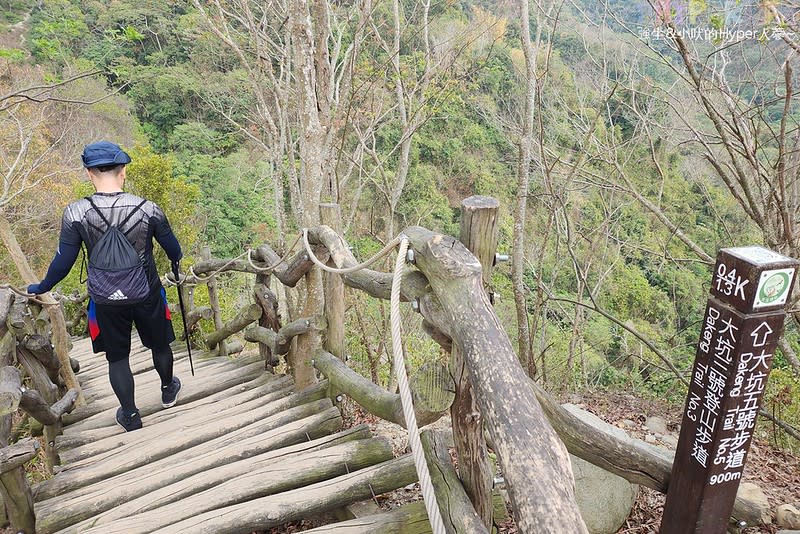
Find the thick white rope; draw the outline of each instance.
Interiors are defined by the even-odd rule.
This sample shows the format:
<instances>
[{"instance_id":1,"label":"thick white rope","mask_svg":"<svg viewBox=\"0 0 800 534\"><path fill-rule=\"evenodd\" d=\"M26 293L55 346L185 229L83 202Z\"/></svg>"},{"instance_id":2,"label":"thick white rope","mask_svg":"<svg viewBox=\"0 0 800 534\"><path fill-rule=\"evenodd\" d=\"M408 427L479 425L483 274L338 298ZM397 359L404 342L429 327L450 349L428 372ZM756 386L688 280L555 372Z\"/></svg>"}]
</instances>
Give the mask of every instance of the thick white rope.
<instances>
[{"instance_id":1,"label":"thick white rope","mask_svg":"<svg viewBox=\"0 0 800 534\"><path fill-rule=\"evenodd\" d=\"M315 256L308 240L308 228L303 228L302 233L303 243L307 254L314 264L321 268L324 271L337 274L349 274L364 269L379 259L384 256L400 243L401 239L401 235L397 236L388 243L378 252L366 261L350 267L344 268L334 268L326 265Z\"/></svg>"},{"instance_id":2,"label":"thick white rope","mask_svg":"<svg viewBox=\"0 0 800 534\"><path fill-rule=\"evenodd\" d=\"M409 436L410 445L431 527L434 534L446 534L434 491L421 442L412 401L412 397L404 361L401 337L400 296L401 281L405 270L405 263L408 246L408 238L400 235L400 246L396 260L390 299L390 311L391 333L395 371L397 376L402 406Z\"/></svg>"}]
</instances>

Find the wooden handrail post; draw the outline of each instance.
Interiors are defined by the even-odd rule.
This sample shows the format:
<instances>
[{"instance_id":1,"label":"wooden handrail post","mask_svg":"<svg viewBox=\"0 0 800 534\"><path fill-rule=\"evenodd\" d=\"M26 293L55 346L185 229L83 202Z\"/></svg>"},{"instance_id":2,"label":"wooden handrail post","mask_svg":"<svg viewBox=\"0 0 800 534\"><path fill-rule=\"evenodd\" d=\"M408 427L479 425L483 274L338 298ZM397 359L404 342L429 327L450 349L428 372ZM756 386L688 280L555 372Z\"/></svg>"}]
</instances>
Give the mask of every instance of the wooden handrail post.
<instances>
[{"instance_id":1,"label":"wooden handrail post","mask_svg":"<svg viewBox=\"0 0 800 534\"><path fill-rule=\"evenodd\" d=\"M267 328L277 333L281 329L280 317L278 310L278 303L276 295L269 288L271 279L270 275L265 273L260 273L256 275L256 282L253 288L255 301L262 307L262 313L258 322L259 327ZM259 354L265 363L265 369L271 373L278 362L277 354L274 354L270 346L262 342L258 342Z\"/></svg>"},{"instance_id":2,"label":"wooden handrail post","mask_svg":"<svg viewBox=\"0 0 800 534\"><path fill-rule=\"evenodd\" d=\"M35 519L32 493L25 476L24 469L20 466L0 474L0 494L5 504L12 529L16 532L23 532L30 534L35 533ZM0 416L0 448L8 447L11 429L12 408L17 409L20 391L21 379L19 371L12 367L5 367L0 375L0 390L4 393L4 397L14 397L15 401L6 407L10 410Z\"/></svg>"},{"instance_id":3,"label":"wooden handrail post","mask_svg":"<svg viewBox=\"0 0 800 534\"><path fill-rule=\"evenodd\" d=\"M324 296L322 284L322 273L319 267L315 266L305 274L306 284L306 299L301 313L302 317L310 318L312 326L307 332L297 337L297 341L294 348L289 354L289 362L291 366L296 390L300 392L316 382L316 372L312 364L313 358L317 351L322 348L322 333L325 328L324 311Z\"/></svg>"},{"instance_id":4,"label":"wooden handrail post","mask_svg":"<svg viewBox=\"0 0 800 534\"><path fill-rule=\"evenodd\" d=\"M451 411L454 439L459 460L459 472L466 491L483 524L489 527L492 522L492 476L483 429L483 420L470 384L469 373L462 353L457 345L453 345L451 353L451 369L456 385L455 399L451 407ZM494 198L482 196L473 196L461 201L460 241L481 261L483 285L489 286L498 236L497 222L499 207L499 202Z\"/></svg>"},{"instance_id":5,"label":"wooden handrail post","mask_svg":"<svg viewBox=\"0 0 800 534\"><path fill-rule=\"evenodd\" d=\"M344 328L345 320L344 316L345 304L344 284L341 275L333 273L323 272L324 301L324 315L327 323L327 327L323 343L323 347L326 351L343 360L345 356L345 339ZM333 229L337 233L341 233L341 214L340 205L333 203L321 203L320 208L320 223ZM331 383L328 394L331 399L335 399L339 393ZM329 257L327 265L335 267L333 259Z\"/></svg>"},{"instance_id":6,"label":"wooden handrail post","mask_svg":"<svg viewBox=\"0 0 800 534\"><path fill-rule=\"evenodd\" d=\"M224 325L221 314L217 286L216 278L212 277L207 281L207 285L210 305L213 312L213 318L216 330L220 330ZM206 246L202 247L201 255L202 259L207 261L211 259L210 247ZM218 348L219 352L219 356L224 357L228 355L225 342L221 341Z\"/></svg>"},{"instance_id":7,"label":"wooden handrail post","mask_svg":"<svg viewBox=\"0 0 800 534\"><path fill-rule=\"evenodd\" d=\"M345 356L344 315L345 306L344 297L344 284L340 275L326 272L323 276L324 298L324 312L327 322L327 330L323 346L325 350L341 359ZM339 204L329 203L321 203L320 208L320 218L322 224L330 227L337 233L341 233L341 212ZM336 267L333 259L329 259L327 263L329 266Z\"/></svg>"}]
</instances>

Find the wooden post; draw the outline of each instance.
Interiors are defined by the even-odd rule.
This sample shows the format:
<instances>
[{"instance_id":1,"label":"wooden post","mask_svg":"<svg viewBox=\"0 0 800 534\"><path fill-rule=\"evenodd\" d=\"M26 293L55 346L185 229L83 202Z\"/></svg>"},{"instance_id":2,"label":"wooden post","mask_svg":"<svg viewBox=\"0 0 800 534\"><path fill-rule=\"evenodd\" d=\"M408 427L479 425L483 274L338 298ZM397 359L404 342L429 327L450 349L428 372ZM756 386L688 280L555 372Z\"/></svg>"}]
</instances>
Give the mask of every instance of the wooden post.
<instances>
[{"instance_id":1,"label":"wooden post","mask_svg":"<svg viewBox=\"0 0 800 534\"><path fill-rule=\"evenodd\" d=\"M492 476L483 429L483 420L470 384L469 371L460 348L455 344L451 351L451 370L455 383L455 399L451 407L451 414L454 438L459 461L459 473L467 493L483 524L489 527L492 523ZM497 220L500 203L494 198L482 196L473 196L461 201L461 212L460 241L481 261L483 286L487 287L490 281L497 241Z\"/></svg>"},{"instance_id":2,"label":"wooden post","mask_svg":"<svg viewBox=\"0 0 800 534\"><path fill-rule=\"evenodd\" d=\"M548 422L527 380L525 373L483 287L480 262L457 239L417 227L408 227L404 231L413 246L416 264L428 283L440 318L428 313L424 295L420 303L421 309L430 322L452 338L453 344L459 346L469 367L470 381L505 478L515 513L515 519L521 532L555 532L584 533L588 531L579 513L574 494L574 480L566 448ZM409 292L414 281L410 275L404 282Z\"/></svg>"},{"instance_id":3,"label":"wooden post","mask_svg":"<svg viewBox=\"0 0 800 534\"><path fill-rule=\"evenodd\" d=\"M327 331L323 347L328 352L342 359L345 352L344 317L345 306L344 297L344 284L340 275L326 272L323 276L324 297L325 301L324 313L327 321ZM337 233L341 233L341 212L339 204L329 203L321 203L320 208L320 215L321 223L330 227ZM336 267L333 260L329 259L327 265Z\"/></svg>"},{"instance_id":4,"label":"wooden post","mask_svg":"<svg viewBox=\"0 0 800 534\"><path fill-rule=\"evenodd\" d=\"M23 532L30 534L35 533L35 518L33 504L33 497L25 476L24 469L20 466L0 474L0 494L6 506L9 521L14 532ZM19 404L21 397L21 376L17 369L9 366L3 368L0 390L4 392L4 397L13 397L6 407L10 409ZM0 449L8 446L10 437L12 413L4 413L0 418Z\"/></svg>"},{"instance_id":5,"label":"wooden post","mask_svg":"<svg viewBox=\"0 0 800 534\"><path fill-rule=\"evenodd\" d=\"M224 325L221 315L216 278L213 277L207 281L207 285L210 305L212 309L214 322L216 331L222 329ZM225 342L223 341L218 344L219 356L224 357L228 355ZM211 256L210 251L210 247L204 246L201 252L201 256L205 261L210 260Z\"/></svg>"},{"instance_id":6,"label":"wooden post","mask_svg":"<svg viewBox=\"0 0 800 534\"><path fill-rule=\"evenodd\" d=\"M723 534L727 529L752 436L775 349L783 331L785 314L784 307L790 296L799 262L761 247L724 248L718 254L695 360L660 530L662 534L694 533Z\"/></svg>"},{"instance_id":7,"label":"wooden post","mask_svg":"<svg viewBox=\"0 0 800 534\"><path fill-rule=\"evenodd\" d=\"M253 288L255 302L259 304L262 309L262 313L258 321L258 325L263 328L269 328L276 332L280 329L280 325L277 307L277 300L275 296L269 288L271 275L264 273L260 273L256 275L256 282ZM265 368L271 372L273 368L278 362L277 358L272 352L269 346L263 343L259 343L259 354L265 364Z\"/></svg>"},{"instance_id":8,"label":"wooden post","mask_svg":"<svg viewBox=\"0 0 800 534\"><path fill-rule=\"evenodd\" d=\"M322 332L325 328L323 292L321 270L315 266L306 275L306 300L301 315L311 319L312 327L305 333L298 336L294 349L290 351L289 358L295 383L295 389L300 392L316 382L316 374L311 362L314 355L322 346Z\"/></svg>"},{"instance_id":9,"label":"wooden post","mask_svg":"<svg viewBox=\"0 0 800 534\"><path fill-rule=\"evenodd\" d=\"M213 312L210 307L198 309L195 305L194 298L194 294L195 286L191 285L181 284L176 286L176 292L180 292L182 296L184 304L186 319L185 328L180 340L190 340L190 333L196 323L202 318L213 318Z\"/></svg>"}]
</instances>

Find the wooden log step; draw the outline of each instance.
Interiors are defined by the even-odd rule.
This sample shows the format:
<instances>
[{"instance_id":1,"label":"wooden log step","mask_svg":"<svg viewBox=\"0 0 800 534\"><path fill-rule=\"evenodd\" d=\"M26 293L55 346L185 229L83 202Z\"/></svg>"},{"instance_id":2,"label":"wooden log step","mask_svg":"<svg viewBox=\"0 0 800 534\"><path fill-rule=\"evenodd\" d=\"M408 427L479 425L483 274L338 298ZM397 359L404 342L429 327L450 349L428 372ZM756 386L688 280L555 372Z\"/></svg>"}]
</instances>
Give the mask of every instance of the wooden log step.
<instances>
[{"instance_id":1,"label":"wooden log step","mask_svg":"<svg viewBox=\"0 0 800 534\"><path fill-rule=\"evenodd\" d=\"M379 532L383 534L430 534L432 531L424 502L418 501L385 513L366 516L346 521L331 524L305 531L306 534L363 534Z\"/></svg>"},{"instance_id":2,"label":"wooden log step","mask_svg":"<svg viewBox=\"0 0 800 534\"><path fill-rule=\"evenodd\" d=\"M89 353L86 354L78 353L74 350L69 353L78 360L81 366L81 370L79 373L80 378L87 380L108 374L107 373L107 361L104 353L97 354L91 353L91 346L89 346ZM145 365L147 360L151 360L150 355L150 350L139 344L132 344L130 355L130 360L133 372L141 372L138 368L143 365ZM179 356L175 354L176 360Z\"/></svg>"},{"instance_id":3,"label":"wooden log step","mask_svg":"<svg viewBox=\"0 0 800 534\"><path fill-rule=\"evenodd\" d=\"M182 387L178 403L187 404L213 394L235 387L244 382L248 382L264 374L263 365L254 364L245 368L228 370L199 380L181 375ZM67 435L71 435L88 430L107 427L116 425L115 418L116 409L120 407L116 396L110 395L105 397L95 399L88 405L77 410L71 414L65 415L64 421L69 424L63 432ZM135 394L136 404L142 417L146 417L162 411L160 382L156 380L143 384L136 384Z\"/></svg>"},{"instance_id":4,"label":"wooden log step","mask_svg":"<svg viewBox=\"0 0 800 534\"><path fill-rule=\"evenodd\" d=\"M168 495L164 495L165 489L195 475L200 475L213 469L236 461L272 451L275 457L290 454L308 452L358 439L370 438L369 429L364 425L329 436L341 427L342 419L337 409L332 407L325 412L292 422L282 427L227 444L224 439L214 440L208 444L193 448L190 454L162 459L130 472L119 474L71 493L56 496L35 504L42 532L47 532L63 525L92 526L78 521L94 522L97 515L101 521L127 516L132 507L126 505L151 494L163 496L165 503L174 502Z\"/></svg>"},{"instance_id":5,"label":"wooden log step","mask_svg":"<svg viewBox=\"0 0 800 534\"><path fill-rule=\"evenodd\" d=\"M90 352L87 356L77 353L77 358L82 368L80 375L86 381L99 378L107 375L107 361L104 353L94 354ZM154 369L150 350L140 344L136 335L133 334L130 358L131 369L134 375L145 373ZM172 343L174 361L188 359L188 354L185 345L181 343ZM200 365L204 362L216 360L216 356L204 351L193 352L193 361L196 365ZM76 353L74 350L70 353L75 357Z\"/></svg>"},{"instance_id":6,"label":"wooden log step","mask_svg":"<svg viewBox=\"0 0 800 534\"><path fill-rule=\"evenodd\" d=\"M175 375L182 379L196 380L205 378L216 373L237 369L256 362L255 358L248 358L240 360L212 359L195 363L196 376L191 375L188 364L184 361L176 360L174 367ZM82 386L85 397L90 404L97 400L114 396L107 373L107 367L104 374L87 384ZM143 374L133 374L137 388L151 388L160 384L160 379L157 373L152 369Z\"/></svg>"},{"instance_id":7,"label":"wooden log step","mask_svg":"<svg viewBox=\"0 0 800 534\"><path fill-rule=\"evenodd\" d=\"M126 472L173 454L183 453L193 455L194 451L186 452L192 447L221 436L229 440L242 439L324 410L330 405L329 399L324 398L325 391L316 385L308 395L296 394L282 399L245 414L241 414L212 428L206 426L179 428L159 437L157 441L144 446L134 436L142 430L126 434L131 441L120 448L63 467L55 478L43 482L36 487L35 492L38 498L45 499L85 486L116 474ZM320 398L311 400L315 396Z\"/></svg>"},{"instance_id":8,"label":"wooden log step","mask_svg":"<svg viewBox=\"0 0 800 534\"><path fill-rule=\"evenodd\" d=\"M232 388L238 387L242 381L250 382L267 373L260 367L251 367L241 376L237 373L220 375L218 382L211 382L207 380L200 383L183 383L182 388L177 406L186 405L202 400L212 395L223 394L228 395ZM118 428L115 421L115 414L119 404L112 404L106 410L74 423L63 432L68 437L91 430L103 428ZM160 392L144 391L141 395L137 395L137 406L143 419L153 417L158 420L170 417L169 412L165 412L161 404ZM139 397L146 395L150 398L144 400ZM110 402L116 402L115 396ZM103 403L108 406L109 401Z\"/></svg>"},{"instance_id":9,"label":"wooden log step","mask_svg":"<svg viewBox=\"0 0 800 534\"><path fill-rule=\"evenodd\" d=\"M128 433L119 428L115 434L63 452L61 457L68 469L82 465L81 461L87 459L95 462L105 452L118 450L123 447L136 443L144 445L163 441L164 437L174 434L176 430L185 430L196 428L226 427L228 419L232 419L242 414L253 413L261 409L260 414L275 409L263 410L263 408L292 394L292 389L289 385L285 388L224 408L209 410L197 410L186 412L153 424L148 417L143 418L143 428L133 433Z\"/></svg>"},{"instance_id":10,"label":"wooden log step","mask_svg":"<svg viewBox=\"0 0 800 534\"><path fill-rule=\"evenodd\" d=\"M108 534L144 534L205 512L219 509L306 486L360 470L392 459L392 446L388 440L370 439L356 441L319 451L285 456L278 461L272 458L261 461L259 457L221 467L209 473L202 473L190 479L199 484L208 484L209 479L213 479L214 485L209 484L204 491L200 488L176 502L153 509L136 511L134 515L83 531Z\"/></svg>"},{"instance_id":11,"label":"wooden log step","mask_svg":"<svg viewBox=\"0 0 800 534\"><path fill-rule=\"evenodd\" d=\"M248 534L256 530L263 530L338 508L405 486L418 480L411 455L404 456L339 477L294 490L199 514L155 531L161 534L172 533L214 534L222 532Z\"/></svg>"},{"instance_id":12,"label":"wooden log step","mask_svg":"<svg viewBox=\"0 0 800 534\"><path fill-rule=\"evenodd\" d=\"M146 425L150 426L173 418L193 410L220 410L266 395L275 391L291 388L293 383L290 377L283 375L272 375L267 372L254 379L229 390L222 391L194 401L186 403L182 402L167 410L163 410L147 417ZM61 452L120 433L120 428L115 425L78 432L74 432L56 437L56 447Z\"/></svg>"},{"instance_id":13,"label":"wooden log step","mask_svg":"<svg viewBox=\"0 0 800 534\"><path fill-rule=\"evenodd\" d=\"M264 372L264 363L254 363L243 367L221 368L204 376L191 377L187 369L182 369L176 364L176 375L184 377L182 383L181 400L186 403L220 391L229 389L241 383L255 378ZM111 395L97 400L76 410L62 419L66 427L64 432L86 430L114 424L114 414L119 404L115 396ZM161 410L160 382L156 373L149 381L138 384L136 389L137 397L136 402L140 412L143 417ZM102 412L107 412L105 417L90 423L82 421Z\"/></svg>"},{"instance_id":14,"label":"wooden log step","mask_svg":"<svg viewBox=\"0 0 800 534\"><path fill-rule=\"evenodd\" d=\"M234 367L256 362L261 360L257 352L251 351L234 359L213 357L209 357L202 353L198 355L193 355L193 364L197 374L202 376L202 370L211 366ZM98 391L104 394L111 394L112 392L108 379L108 368L107 364L90 378L80 384L87 394L92 395ZM131 370L138 383L142 378L151 379L158 374L154 372L154 367L149 350L146 355L142 356L139 361L131 359ZM174 353L174 363L182 362L181 368L189 369L187 353Z\"/></svg>"}]
</instances>

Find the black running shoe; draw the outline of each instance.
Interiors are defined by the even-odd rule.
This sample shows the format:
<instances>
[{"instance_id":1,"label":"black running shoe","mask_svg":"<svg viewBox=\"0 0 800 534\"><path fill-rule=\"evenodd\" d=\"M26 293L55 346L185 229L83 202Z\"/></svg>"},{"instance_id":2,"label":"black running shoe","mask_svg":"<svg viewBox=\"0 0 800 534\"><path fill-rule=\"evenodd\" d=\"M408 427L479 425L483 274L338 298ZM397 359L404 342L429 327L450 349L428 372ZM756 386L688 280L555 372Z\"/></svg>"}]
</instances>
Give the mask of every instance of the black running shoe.
<instances>
[{"instance_id":1,"label":"black running shoe","mask_svg":"<svg viewBox=\"0 0 800 534\"><path fill-rule=\"evenodd\" d=\"M173 377L172 382L166 386L161 386L162 394L162 406L165 408L171 407L176 404L181 387L181 382L177 377Z\"/></svg>"},{"instance_id":2,"label":"black running shoe","mask_svg":"<svg viewBox=\"0 0 800 534\"><path fill-rule=\"evenodd\" d=\"M122 407L119 407L116 413L116 423L120 426L127 432L137 430L142 428L142 421L138 410L130 414L125 413Z\"/></svg>"}]
</instances>

